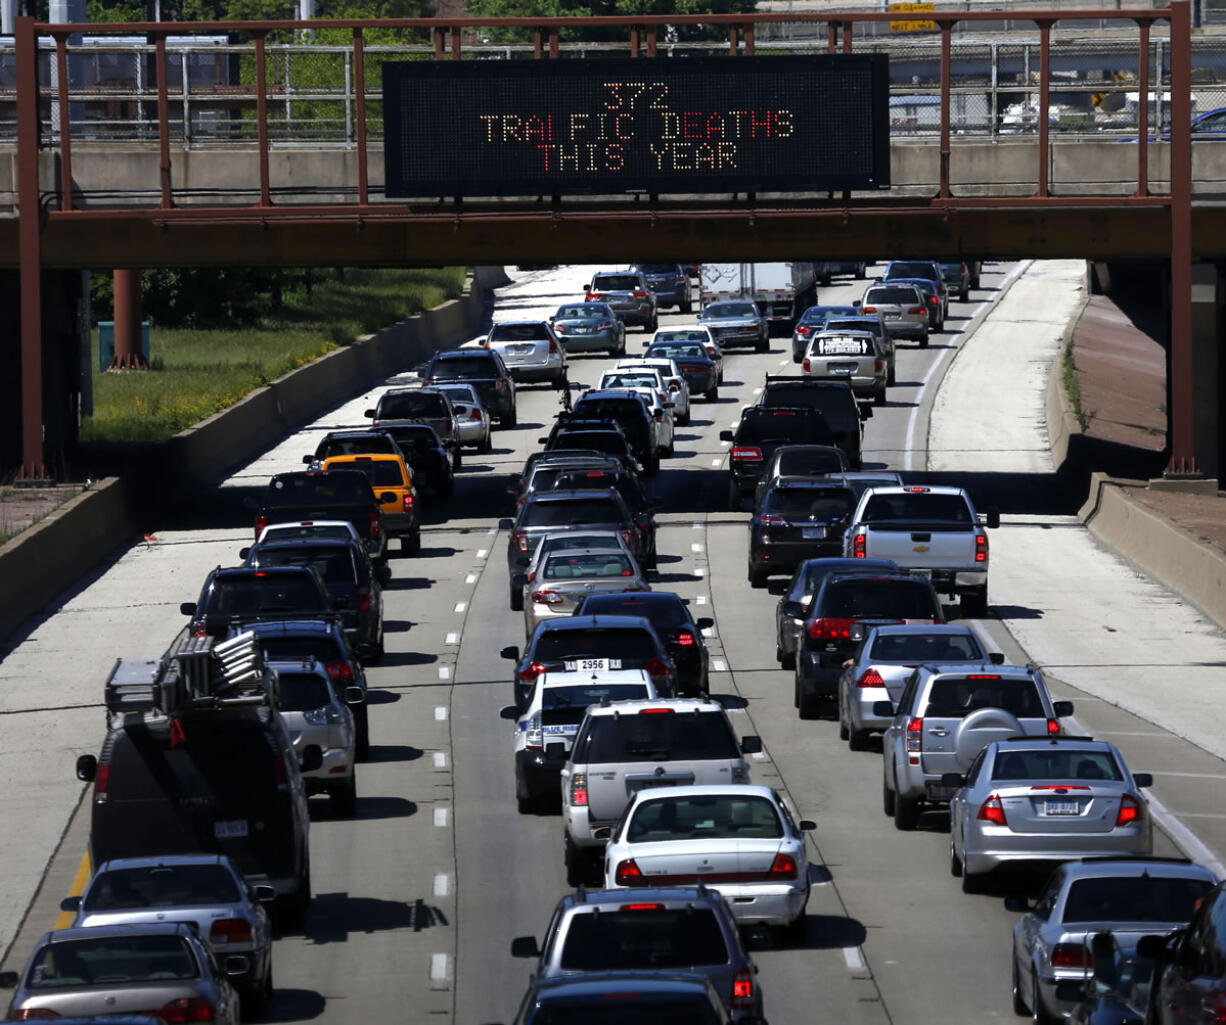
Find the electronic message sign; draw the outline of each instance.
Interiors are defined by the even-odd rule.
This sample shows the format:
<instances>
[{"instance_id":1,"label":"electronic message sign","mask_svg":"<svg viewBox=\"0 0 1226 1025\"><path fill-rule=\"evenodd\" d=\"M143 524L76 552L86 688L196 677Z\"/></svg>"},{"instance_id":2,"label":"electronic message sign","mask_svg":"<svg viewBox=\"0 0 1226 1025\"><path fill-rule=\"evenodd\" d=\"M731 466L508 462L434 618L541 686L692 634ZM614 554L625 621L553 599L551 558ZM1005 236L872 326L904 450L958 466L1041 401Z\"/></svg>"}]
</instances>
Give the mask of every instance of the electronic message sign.
<instances>
[{"instance_id":1,"label":"electronic message sign","mask_svg":"<svg viewBox=\"0 0 1226 1025\"><path fill-rule=\"evenodd\" d=\"M889 187L888 58L881 54L773 56L434 61L393 62L383 65L386 195L397 198L652 193L687 195L732 192L780 192L883 189Z\"/></svg>"}]
</instances>

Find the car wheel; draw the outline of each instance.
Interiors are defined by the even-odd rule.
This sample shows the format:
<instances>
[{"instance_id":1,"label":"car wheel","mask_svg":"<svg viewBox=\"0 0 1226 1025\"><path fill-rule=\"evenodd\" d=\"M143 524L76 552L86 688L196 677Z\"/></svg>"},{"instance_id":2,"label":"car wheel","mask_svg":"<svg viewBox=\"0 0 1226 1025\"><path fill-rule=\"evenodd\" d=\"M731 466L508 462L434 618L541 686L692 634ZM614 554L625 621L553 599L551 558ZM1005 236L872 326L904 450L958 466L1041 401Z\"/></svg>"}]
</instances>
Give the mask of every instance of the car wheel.
<instances>
[{"instance_id":1,"label":"car wheel","mask_svg":"<svg viewBox=\"0 0 1226 1025\"><path fill-rule=\"evenodd\" d=\"M356 771L348 780L333 785L329 791L329 795L333 809L336 815L343 817L352 817L356 811Z\"/></svg>"},{"instance_id":2,"label":"car wheel","mask_svg":"<svg viewBox=\"0 0 1226 1025\"><path fill-rule=\"evenodd\" d=\"M1047 1012L1043 1005L1038 982L1037 975L1032 971L1031 1019L1034 1025L1056 1025L1058 1019ZM964 884L967 877L963 876Z\"/></svg>"},{"instance_id":3,"label":"car wheel","mask_svg":"<svg viewBox=\"0 0 1226 1025\"><path fill-rule=\"evenodd\" d=\"M959 609L962 618L982 618L986 616L988 611L987 590L986 585L971 591L966 591L960 596Z\"/></svg>"},{"instance_id":4,"label":"car wheel","mask_svg":"<svg viewBox=\"0 0 1226 1025\"><path fill-rule=\"evenodd\" d=\"M843 719L840 711L839 718L839 740L848 741L850 736L850 731L847 724Z\"/></svg>"},{"instance_id":5,"label":"car wheel","mask_svg":"<svg viewBox=\"0 0 1226 1025\"><path fill-rule=\"evenodd\" d=\"M420 526L414 528L412 532L400 539L400 550L402 554L413 555L419 553L421 548L421 537Z\"/></svg>"},{"instance_id":6,"label":"car wheel","mask_svg":"<svg viewBox=\"0 0 1226 1025\"><path fill-rule=\"evenodd\" d=\"M951 876L956 877L963 877L963 864L961 860L957 855L953 840L951 835L950 846L949 868ZM1016 974L1015 976L1014 992L1016 996Z\"/></svg>"},{"instance_id":7,"label":"car wheel","mask_svg":"<svg viewBox=\"0 0 1226 1025\"><path fill-rule=\"evenodd\" d=\"M807 931L807 915L803 912L795 919L778 929L781 941L790 946L800 946L805 942Z\"/></svg>"},{"instance_id":8,"label":"car wheel","mask_svg":"<svg viewBox=\"0 0 1226 1025\"><path fill-rule=\"evenodd\" d=\"M296 892L279 899L280 915L283 926L292 931L302 931L307 924L311 899L311 881L309 856L305 860L305 871Z\"/></svg>"},{"instance_id":9,"label":"car wheel","mask_svg":"<svg viewBox=\"0 0 1226 1025\"><path fill-rule=\"evenodd\" d=\"M719 392L718 385L705 392L704 397L708 402L716 402L719 398Z\"/></svg>"},{"instance_id":10,"label":"car wheel","mask_svg":"<svg viewBox=\"0 0 1226 1025\"><path fill-rule=\"evenodd\" d=\"M367 704L363 703L358 709L354 716L355 724L355 757L357 761L364 762L369 758L370 747L369 726L369 716Z\"/></svg>"},{"instance_id":11,"label":"car wheel","mask_svg":"<svg viewBox=\"0 0 1226 1025\"><path fill-rule=\"evenodd\" d=\"M794 670L796 666L796 652L792 652L784 651L780 661L781 668L788 670Z\"/></svg>"},{"instance_id":12,"label":"car wheel","mask_svg":"<svg viewBox=\"0 0 1226 1025\"><path fill-rule=\"evenodd\" d=\"M895 367L892 363L888 371L887 386L891 387L896 385L896 371Z\"/></svg>"},{"instance_id":13,"label":"car wheel","mask_svg":"<svg viewBox=\"0 0 1226 1025\"><path fill-rule=\"evenodd\" d=\"M575 887L588 883L593 863L592 859L582 850L576 846L568 835L564 834L564 860L568 886Z\"/></svg>"},{"instance_id":14,"label":"car wheel","mask_svg":"<svg viewBox=\"0 0 1226 1025\"><path fill-rule=\"evenodd\" d=\"M689 316L692 312L692 301L687 300L680 303L679 310L680 314Z\"/></svg>"},{"instance_id":15,"label":"car wheel","mask_svg":"<svg viewBox=\"0 0 1226 1025\"><path fill-rule=\"evenodd\" d=\"M919 347L922 349L929 347L929 335L926 331L919 341Z\"/></svg>"},{"instance_id":16,"label":"car wheel","mask_svg":"<svg viewBox=\"0 0 1226 1025\"><path fill-rule=\"evenodd\" d=\"M873 397L873 401L874 405L880 407L886 405L886 386L883 385L880 390L875 393Z\"/></svg>"},{"instance_id":17,"label":"car wheel","mask_svg":"<svg viewBox=\"0 0 1226 1025\"><path fill-rule=\"evenodd\" d=\"M241 1021L263 1019L267 1014L269 1001L273 992L272 969L270 956L263 979L259 985L241 992Z\"/></svg>"},{"instance_id":18,"label":"car wheel","mask_svg":"<svg viewBox=\"0 0 1226 1025\"><path fill-rule=\"evenodd\" d=\"M755 353L765 353L769 351L769 337L760 337L755 346Z\"/></svg>"},{"instance_id":19,"label":"car wheel","mask_svg":"<svg viewBox=\"0 0 1226 1025\"><path fill-rule=\"evenodd\" d=\"M888 817L893 817L896 803L896 797L895 793L883 780L882 789L882 799L883 813Z\"/></svg>"},{"instance_id":20,"label":"car wheel","mask_svg":"<svg viewBox=\"0 0 1226 1025\"><path fill-rule=\"evenodd\" d=\"M509 604L512 611L523 612L523 591L513 583L510 585L509 598Z\"/></svg>"},{"instance_id":21,"label":"car wheel","mask_svg":"<svg viewBox=\"0 0 1226 1025\"><path fill-rule=\"evenodd\" d=\"M646 476L654 476L658 474L660 469L660 456L658 452L650 457L644 462L644 472Z\"/></svg>"},{"instance_id":22,"label":"car wheel","mask_svg":"<svg viewBox=\"0 0 1226 1025\"><path fill-rule=\"evenodd\" d=\"M385 638L383 630L381 629L372 654L366 661L369 664L376 664L383 659L385 652Z\"/></svg>"},{"instance_id":23,"label":"car wheel","mask_svg":"<svg viewBox=\"0 0 1226 1025\"><path fill-rule=\"evenodd\" d=\"M1011 975L1012 984L1011 988L1012 1004L1013 1013L1021 1018L1030 1015L1030 1010L1025 1003L1021 995L1019 982L1020 982L1017 969L1016 958L1014 958Z\"/></svg>"},{"instance_id":24,"label":"car wheel","mask_svg":"<svg viewBox=\"0 0 1226 1025\"><path fill-rule=\"evenodd\" d=\"M895 796L893 813L895 828L901 831L915 830L919 814L919 798L905 797L897 793Z\"/></svg>"},{"instance_id":25,"label":"car wheel","mask_svg":"<svg viewBox=\"0 0 1226 1025\"><path fill-rule=\"evenodd\" d=\"M869 732L864 730L857 730L849 726L848 735L848 741L849 749L853 751L863 751L867 749L868 744Z\"/></svg>"},{"instance_id":26,"label":"car wheel","mask_svg":"<svg viewBox=\"0 0 1226 1025\"><path fill-rule=\"evenodd\" d=\"M663 450L663 455L668 458L673 458L675 455L675 441L671 441L667 448Z\"/></svg>"},{"instance_id":27,"label":"car wheel","mask_svg":"<svg viewBox=\"0 0 1226 1025\"><path fill-rule=\"evenodd\" d=\"M734 484L730 484L728 494L728 508L734 511L739 511L742 509L743 499L740 492Z\"/></svg>"},{"instance_id":28,"label":"car wheel","mask_svg":"<svg viewBox=\"0 0 1226 1025\"><path fill-rule=\"evenodd\" d=\"M769 574L767 570L755 568L751 563L748 568L748 579L752 588L759 589L766 586Z\"/></svg>"},{"instance_id":29,"label":"car wheel","mask_svg":"<svg viewBox=\"0 0 1226 1025\"><path fill-rule=\"evenodd\" d=\"M982 891L982 883L981 878L977 875L973 875L968 871L964 861L961 879L961 888L963 893L968 894L976 894ZM1045 1016L1042 1020L1046 1021L1048 1020Z\"/></svg>"},{"instance_id":30,"label":"car wheel","mask_svg":"<svg viewBox=\"0 0 1226 1025\"><path fill-rule=\"evenodd\" d=\"M797 686L798 717L803 720L811 720L819 718L820 703L817 697L807 685L804 679L799 672L796 674Z\"/></svg>"},{"instance_id":31,"label":"car wheel","mask_svg":"<svg viewBox=\"0 0 1226 1025\"><path fill-rule=\"evenodd\" d=\"M678 418L678 423L682 426L689 427L691 420L691 414L688 408L683 416Z\"/></svg>"},{"instance_id":32,"label":"car wheel","mask_svg":"<svg viewBox=\"0 0 1226 1025\"><path fill-rule=\"evenodd\" d=\"M500 426L506 428L515 428L517 425L517 414L515 410L500 418Z\"/></svg>"},{"instance_id":33,"label":"car wheel","mask_svg":"<svg viewBox=\"0 0 1226 1025\"><path fill-rule=\"evenodd\" d=\"M458 445L454 450L451 464L453 473L460 471L462 464L462 455Z\"/></svg>"}]
</instances>

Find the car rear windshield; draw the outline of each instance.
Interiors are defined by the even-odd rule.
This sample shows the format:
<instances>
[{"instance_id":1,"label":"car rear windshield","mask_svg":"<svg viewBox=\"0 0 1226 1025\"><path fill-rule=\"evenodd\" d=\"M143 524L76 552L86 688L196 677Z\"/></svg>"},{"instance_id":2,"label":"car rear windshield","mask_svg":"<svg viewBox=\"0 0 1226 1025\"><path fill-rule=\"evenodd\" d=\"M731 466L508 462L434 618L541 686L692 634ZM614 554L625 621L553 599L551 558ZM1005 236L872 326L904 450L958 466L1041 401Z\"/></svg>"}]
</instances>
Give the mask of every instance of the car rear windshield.
<instances>
[{"instance_id":1,"label":"car rear windshield","mask_svg":"<svg viewBox=\"0 0 1226 1025\"><path fill-rule=\"evenodd\" d=\"M718 302L709 304L702 312L702 319L751 318L756 315L756 307L750 302Z\"/></svg>"},{"instance_id":2,"label":"car rear windshield","mask_svg":"<svg viewBox=\"0 0 1226 1025\"><path fill-rule=\"evenodd\" d=\"M683 361L687 359L696 359L707 360L707 354L705 349L702 345L689 342L658 341L653 343L647 354L653 357L664 357Z\"/></svg>"},{"instance_id":3,"label":"car rear windshield","mask_svg":"<svg viewBox=\"0 0 1226 1025\"><path fill-rule=\"evenodd\" d=\"M904 620L913 619L935 619L938 613L930 585L921 580L857 578L831 581L822 596L820 616L835 618L883 618Z\"/></svg>"},{"instance_id":4,"label":"car rear windshield","mask_svg":"<svg viewBox=\"0 0 1226 1025\"><path fill-rule=\"evenodd\" d=\"M991 674L974 674L964 677L940 677L934 681L930 689L925 716L941 718L964 718L972 712L985 708L1002 709L1019 718L1040 718L1045 716L1045 709L1035 683L1029 679L995 677Z\"/></svg>"},{"instance_id":5,"label":"car rear windshield","mask_svg":"<svg viewBox=\"0 0 1226 1025\"><path fill-rule=\"evenodd\" d=\"M316 539L333 540L352 540L357 536L350 524L323 525L306 523L302 524L271 525L262 533L261 539L265 541L283 541Z\"/></svg>"},{"instance_id":6,"label":"car rear windshield","mask_svg":"<svg viewBox=\"0 0 1226 1025\"><path fill-rule=\"evenodd\" d=\"M576 748L574 761L597 764L621 762L703 760L731 760L740 758L739 747L723 712L670 712L661 714L603 715L591 718L585 744Z\"/></svg>"},{"instance_id":7,"label":"car rear windshield","mask_svg":"<svg viewBox=\"0 0 1226 1025\"><path fill-rule=\"evenodd\" d=\"M813 443L820 444L831 443L833 439L829 426L823 416L809 414L805 411L790 409L777 409L763 415L752 415L744 417L736 433L736 443L780 442L785 443Z\"/></svg>"},{"instance_id":8,"label":"car rear windshield","mask_svg":"<svg viewBox=\"0 0 1226 1025\"><path fill-rule=\"evenodd\" d=\"M798 324L812 325L825 323L833 317L843 315L850 316L857 313L857 308L848 306L836 306L834 307L812 307L806 310L798 322Z\"/></svg>"},{"instance_id":9,"label":"car rear windshield","mask_svg":"<svg viewBox=\"0 0 1226 1025\"><path fill-rule=\"evenodd\" d=\"M320 608L322 598L312 579L304 574L274 573L263 576L253 573L232 577L219 577L214 580L207 599L207 612L211 615L250 615L255 613Z\"/></svg>"},{"instance_id":10,"label":"car rear windshield","mask_svg":"<svg viewBox=\"0 0 1226 1025\"><path fill-rule=\"evenodd\" d=\"M620 534L613 531L588 533L584 532L574 532L542 539L540 553L542 557L551 551L586 548L614 548L619 547L621 540Z\"/></svg>"},{"instance_id":11,"label":"car rear windshield","mask_svg":"<svg viewBox=\"0 0 1226 1025\"><path fill-rule=\"evenodd\" d=\"M865 305L881 304L890 305L914 305L918 299L916 289L912 287L891 287L874 289L870 290L864 299Z\"/></svg>"},{"instance_id":12,"label":"car rear windshield","mask_svg":"<svg viewBox=\"0 0 1226 1025\"><path fill-rule=\"evenodd\" d=\"M818 355L869 355L873 350L872 340L863 336L847 335L834 335L832 336L821 336L815 340L814 349Z\"/></svg>"},{"instance_id":13,"label":"car rear windshield","mask_svg":"<svg viewBox=\"0 0 1226 1025\"><path fill-rule=\"evenodd\" d=\"M599 682L580 685L555 686L546 688L542 694L541 707L542 722L547 725L580 725L589 706L608 701L643 699L649 697L646 685L641 683L604 684Z\"/></svg>"},{"instance_id":14,"label":"car rear windshield","mask_svg":"<svg viewBox=\"0 0 1226 1025\"><path fill-rule=\"evenodd\" d=\"M357 584L357 570L352 551L348 548L330 546L326 549L299 548L258 550L253 564L261 568L281 566L305 566L316 570L326 583L343 584Z\"/></svg>"},{"instance_id":15,"label":"car rear windshield","mask_svg":"<svg viewBox=\"0 0 1226 1025\"><path fill-rule=\"evenodd\" d=\"M501 376L492 356L474 354L454 357L436 359L430 364L427 376L436 377L462 377L485 378Z\"/></svg>"},{"instance_id":16,"label":"car rear windshield","mask_svg":"<svg viewBox=\"0 0 1226 1025\"><path fill-rule=\"evenodd\" d=\"M820 520L832 520L844 515L853 508L854 497L850 489L817 488L773 488L767 494L763 508L771 513L788 517L809 517Z\"/></svg>"},{"instance_id":17,"label":"car rear windshield","mask_svg":"<svg viewBox=\"0 0 1226 1025\"><path fill-rule=\"evenodd\" d=\"M554 581L577 579L633 577L635 572L628 558L624 555L612 553L594 554L570 554L562 553L549 556L541 575L544 579Z\"/></svg>"},{"instance_id":18,"label":"car rear windshield","mask_svg":"<svg viewBox=\"0 0 1226 1025\"><path fill-rule=\"evenodd\" d=\"M999 751L992 768L992 779L1002 781L1016 780L1035 781L1107 781L1122 782L1123 774L1110 751L1062 748L1054 746L1046 749Z\"/></svg>"},{"instance_id":19,"label":"car rear windshield","mask_svg":"<svg viewBox=\"0 0 1226 1025\"><path fill-rule=\"evenodd\" d=\"M645 663L659 654L658 643L653 635L640 628L608 628L594 627L589 629L547 630L541 634L532 650L532 659L542 662L554 662L596 658L622 659L622 668L636 668L625 663L630 662Z\"/></svg>"},{"instance_id":20,"label":"car rear windshield","mask_svg":"<svg viewBox=\"0 0 1226 1025\"><path fill-rule=\"evenodd\" d=\"M364 474L372 484L372 490L382 487L402 487L406 484L400 463L392 460L366 460L359 458L353 461L345 463L346 468L350 467Z\"/></svg>"},{"instance_id":21,"label":"car rear windshield","mask_svg":"<svg viewBox=\"0 0 1226 1025\"><path fill-rule=\"evenodd\" d=\"M599 292L608 291L637 291L640 283L636 275L597 275L592 282L591 290Z\"/></svg>"},{"instance_id":22,"label":"car rear windshield","mask_svg":"<svg viewBox=\"0 0 1226 1025\"><path fill-rule=\"evenodd\" d=\"M639 969L656 970L673 967L723 965L729 962L729 953L714 913L708 908L671 908L649 904L643 908L631 910L605 910L571 915L564 939L560 959L560 968L571 971L628 970Z\"/></svg>"},{"instance_id":23,"label":"car rear windshield","mask_svg":"<svg viewBox=\"0 0 1226 1025\"><path fill-rule=\"evenodd\" d=\"M871 659L886 662L917 663L934 663L984 659L984 654L978 642L969 634L927 633L890 633L875 635L869 655Z\"/></svg>"},{"instance_id":24,"label":"car rear windshield","mask_svg":"<svg viewBox=\"0 0 1226 1025\"><path fill-rule=\"evenodd\" d=\"M410 419L420 417L434 417L450 415L445 397L437 392L410 391L385 394L380 400L376 412L376 419L382 420L393 419Z\"/></svg>"},{"instance_id":25,"label":"car rear windshield","mask_svg":"<svg viewBox=\"0 0 1226 1025\"><path fill-rule=\"evenodd\" d=\"M896 261L889 266L885 276L886 280L911 277L935 280L936 269L931 262L912 262Z\"/></svg>"},{"instance_id":26,"label":"car rear windshield","mask_svg":"<svg viewBox=\"0 0 1226 1025\"><path fill-rule=\"evenodd\" d=\"M778 839L783 837L782 824L773 804L764 797L732 795L702 795L686 797L664 795L659 798L642 802L636 809L628 825L626 839L631 843L646 843L679 839Z\"/></svg>"},{"instance_id":27,"label":"car rear windshield","mask_svg":"<svg viewBox=\"0 0 1226 1025\"><path fill-rule=\"evenodd\" d=\"M472 386L464 385L439 385L438 390L449 398L453 405L460 403L471 406L480 403Z\"/></svg>"},{"instance_id":28,"label":"car rear windshield","mask_svg":"<svg viewBox=\"0 0 1226 1025\"><path fill-rule=\"evenodd\" d=\"M171 934L110 936L49 943L42 947L31 961L26 986L33 991L76 986L101 985L118 980L125 986L135 983L165 980L185 980L198 978L200 971L195 955L182 937Z\"/></svg>"},{"instance_id":29,"label":"car rear windshield","mask_svg":"<svg viewBox=\"0 0 1226 1025\"><path fill-rule=\"evenodd\" d=\"M858 317L832 318L828 320L825 326L825 331L869 331L876 337L881 337L883 333L883 325L876 316Z\"/></svg>"},{"instance_id":30,"label":"car rear windshield","mask_svg":"<svg viewBox=\"0 0 1226 1025\"><path fill-rule=\"evenodd\" d=\"M402 453L413 453L436 449L440 442L437 434L431 427L424 425L389 426L386 431L394 440Z\"/></svg>"},{"instance_id":31,"label":"car rear windshield","mask_svg":"<svg viewBox=\"0 0 1226 1025\"><path fill-rule=\"evenodd\" d=\"M625 427L633 427L636 420L641 421L645 413L644 405L640 399L631 397L615 398L605 398L581 400L574 405L574 414L594 419L610 419L618 421Z\"/></svg>"},{"instance_id":32,"label":"car rear windshield","mask_svg":"<svg viewBox=\"0 0 1226 1025\"><path fill-rule=\"evenodd\" d=\"M548 326L543 322L498 324L493 325L487 339L492 342L506 342L548 340L550 336Z\"/></svg>"},{"instance_id":33,"label":"car rear windshield","mask_svg":"<svg viewBox=\"0 0 1226 1025\"><path fill-rule=\"evenodd\" d=\"M349 660L350 656L346 651L342 650L336 638L329 635L318 634L312 635L263 636L256 639L256 643L269 660L282 660L296 658L317 659L325 664L343 660Z\"/></svg>"},{"instance_id":34,"label":"car rear windshield","mask_svg":"<svg viewBox=\"0 0 1226 1025\"><path fill-rule=\"evenodd\" d=\"M555 316L558 320L591 319L599 319L609 316L609 310L605 304L582 304L580 305L564 306L559 308Z\"/></svg>"},{"instance_id":35,"label":"car rear windshield","mask_svg":"<svg viewBox=\"0 0 1226 1025\"><path fill-rule=\"evenodd\" d=\"M279 673L279 688L282 711L299 712L322 708L330 704L333 697L329 681L314 673L283 672Z\"/></svg>"},{"instance_id":36,"label":"car rear windshield","mask_svg":"<svg viewBox=\"0 0 1226 1025\"><path fill-rule=\"evenodd\" d=\"M969 508L962 496L957 494L909 493L875 494L867 500L861 519L868 522L881 521L928 521L967 524L972 522Z\"/></svg>"},{"instance_id":37,"label":"car rear windshield","mask_svg":"<svg viewBox=\"0 0 1226 1025\"><path fill-rule=\"evenodd\" d=\"M1065 924L1097 922L1187 922L1192 918L1197 902L1209 893L1214 884L1202 879L1165 877L1147 873L1139 877L1091 878L1076 880L1071 883L1065 901L1063 920Z\"/></svg>"},{"instance_id":38,"label":"car rear windshield","mask_svg":"<svg viewBox=\"0 0 1226 1025\"><path fill-rule=\"evenodd\" d=\"M324 504L367 504L374 500L367 480L347 469L336 473L284 476L274 478L265 497L265 504L276 507L303 507Z\"/></svg>"},{"instance_id":39,"label":"car rear windshield","mask_svg":"<svg viewBox=\"0 0 1226 1025\"><path fill-rule=\"evenodd\" d=\"M589 523L621 523L624 517L617 504L609 499L594 498L557 501L534 501L525 506L519 527L565 526Z\"/></svg>"},{"instance_id":40,"label":"car rear windshield","mask_svg":"<svg viewBox=\"0 0 1226 1025\"><path fill-rule=\"evenodd\" d=\"M765 408L778 407L798 407L816 410L823 415L832 428L839 430L858 430L859 418L854 397L848 387L812 384L786 385L771 384L764 393L760 405Z\"/></svg>"},{"instance_id":41,"label":"car rear windshield","mask_svg":"<svg viewBox=\"0 0 1226 1025\"><path fill-rule=\"evenodd\" d=\"M82 905L85 913L100 913L142 908L175 907L237 902L242 898L232 874L220 864L177 865L173 863L109 870L99 875L91 884Z\"/></svg>"},{"instance_id":42,"label":"car rear windshield","mask_svg":"<svg viewBox=\"0 0 1226 1025\"><path fill-rule=\"evenodd\" d=\"M653 626L663 628L677 628L691 625L691 620L680 598L662 600L655 598L626 595L606 596L594 595L584 600L583 614L609 614L642 616L650 621Z\"/></svg>"},{"instance_id":43,"label":"car rear windshield","mask_svg":"<svg viewBox=\"0 0 1226 1025\"><path fill-rule=\"evenodd\" d=\"M569 430L562 428L554 435L550 443L551 449L586 449L624 456L627 450L624 436L617 431L584 429Z\"/></svg>"},{"instance_id":44,"label":"car rear windshield","mask_svg":"<svg viewBox=\"0 0 1226 1025\"><path fill-rule=\"evenodd\" d=\"M322 460L335 456L377 453L395 454L394 442L385 434L377 431L370 434L344 437L324 437L316 451L316 458Z\"/></svg>"},{"instance_id":45,"label":"car rear windshield","mask_svg":"<svg viewBox=\"0 0 1226 1025\"><path fill-rule=\"evenodd\" d=\"M835 473L845 468L845 458L841 450L833 446L789 449L778 454L775 472L779 476L794 475L802 476Z\"/></svg>"},{"instance_id":46,"label":"car rear windshield","mask_svg":"<svg viewBox=\"0 0 1226 1025\"><path fill-rule=\"evenodd\" d=\"M667 263L650 263L637 265L639 270L645 274L663 275L664 274L674 274L681 277L681 271L678 265Z\"/></svg>"}]
</instances>

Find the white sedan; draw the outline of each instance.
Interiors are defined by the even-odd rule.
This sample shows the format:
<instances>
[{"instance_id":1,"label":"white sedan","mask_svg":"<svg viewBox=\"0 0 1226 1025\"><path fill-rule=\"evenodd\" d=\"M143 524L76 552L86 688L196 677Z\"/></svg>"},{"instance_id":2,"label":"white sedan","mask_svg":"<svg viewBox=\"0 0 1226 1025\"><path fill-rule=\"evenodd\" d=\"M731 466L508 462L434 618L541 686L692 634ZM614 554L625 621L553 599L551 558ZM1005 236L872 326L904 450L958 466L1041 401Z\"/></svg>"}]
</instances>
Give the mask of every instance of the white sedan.
<instances>
[{"instance_id":1,"label":"white sedan","mask_svg":"<svg viewBox=\"0 0 1226 1025\"><path fill-rule=\"evenodd\" d=\"M674 412L677 424L684 426L689 425L691 413L691 401L689 385L674 360L661 358L622 359L615 369L619 371L643 369L651 369L657 372L665 389L674 405Z\"/></svg>"},{"instance_id":2,"label":"white sedan","mask_svg":"<svg viewBox=\"0 0 1226 1025\"><path fill-rule=\"evenodd\" d=\"M612 827L605 853L605 886L609 889L704 884L722 893L739 924L763 924L782 927L796 937L803 936L805 907L811 890L804 832L816 826L806 819L797 825L775 791L764 786L731 784L650 788L638 790L617 826Z\"/></svg>"}]
</instances>

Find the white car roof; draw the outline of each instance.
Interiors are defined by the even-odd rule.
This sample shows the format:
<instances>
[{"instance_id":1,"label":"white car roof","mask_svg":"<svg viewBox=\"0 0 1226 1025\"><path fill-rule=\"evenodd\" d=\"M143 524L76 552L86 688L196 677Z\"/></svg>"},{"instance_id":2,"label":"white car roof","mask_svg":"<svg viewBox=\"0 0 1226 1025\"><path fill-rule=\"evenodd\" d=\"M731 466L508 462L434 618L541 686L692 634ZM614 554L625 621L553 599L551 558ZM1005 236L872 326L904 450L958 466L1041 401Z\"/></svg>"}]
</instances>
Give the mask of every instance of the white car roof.
<instances>
[{"instance_id":1,"label":"white car roof","mask_svg":"<svg viewBox=\"0 0 1226 1025\"><path fill-rule=\"evenodd\" d=\"M356 539L361 539L351 522L339 520L303 520L301 521L285 521L269 524L264 527L257 541L263 541L268 533L272 531L295 529L306 527L321 527L343 529L347 529L351 536Z\"/></svg>"},{"instance_id":2,"label":"white car roof","mask_svg":"<svg viewBox=\"0 0 1226 1025\"><path fill-rule=\"evenodd\" d=\"M661 788L648 788L637 791L635 797L641 800L646 798L665 797L713 796L725 795L734 797L739 796L759 797L767 799L776 804L782 804L772 787L753 784L708 784L704 785L692 785L672 786Z\"/></svg>"},{"instance_id":3,"label":"white car roof","mask_svg":"<svg viewBox=\"0 0 1226 1025\"><path fill-rule=\"evenodd\" d=\"M689 712L723 712L722 706L717 702L708 699L694 698L655 699L631 700L613 702L606 706L591 709L590 714L594 716L611 715L636 715L647 710L669 708L678 713Z\"/></svg>"},{"instance_id":4,"label":"white car roof","mask_svg":"<svg viewBox=\"0 0 1226 1025\"><path fill-rule=\"evenodd\" d=\"M606 684L630 684L639 683L644 684L654 693L653 682L646 669L633 669L604 670L592 671L549 671L540 675L539 684L541 688L582 685L594 682Z\"/></svg>"}]
</instances>

